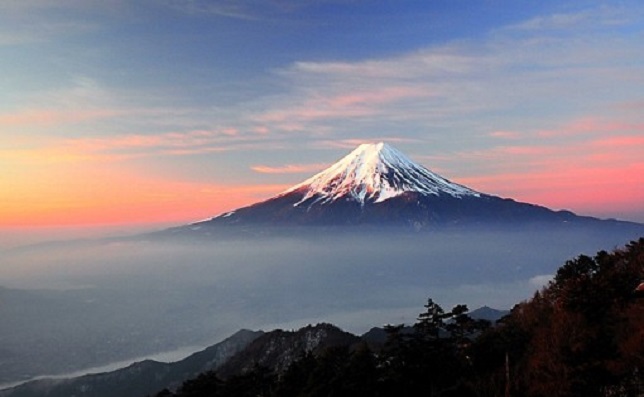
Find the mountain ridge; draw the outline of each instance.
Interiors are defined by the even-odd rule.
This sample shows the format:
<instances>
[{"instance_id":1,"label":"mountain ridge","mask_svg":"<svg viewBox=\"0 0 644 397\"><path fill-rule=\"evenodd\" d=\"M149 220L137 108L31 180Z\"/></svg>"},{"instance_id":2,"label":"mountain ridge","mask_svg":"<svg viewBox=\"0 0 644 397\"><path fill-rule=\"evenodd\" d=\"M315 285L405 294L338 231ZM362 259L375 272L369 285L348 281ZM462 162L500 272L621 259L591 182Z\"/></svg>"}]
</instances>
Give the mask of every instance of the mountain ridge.
<instances>
[{"instance_id":1,"label":"mountain ridge","mask_svg":"<svg viewBox=\"0 0 644 397\"><path fill-rule=\"evenodd\" d=\"M365 343L379 350L384 345L387 333L384 328L373 328L360 336L344 331L333 324L319 323L314 325L309 324L296 330L253 331L241 329L222 341L192 354L180 361L168 363L151 360L144 360L114 371L85 375L71 378L34 380L11 388L0 390L0 397L35 397L45 395L52 397L85 396L90 397L110 397L116 395L123 397L140 397L166 389L175 390L185 381L196 377L200 374L216 371L223 379L247 372L258 366L269 368L279 373L285 372L292 363L306 354L319 354L330 348L346 346L350 347ZM493 322L510 312L481 307L469 313L473 319L487 319ZM413 327L409 326L407 331L412 333Z\"/></svg>"},{"instance_id":2,"label":"mountain ridge","mask_svg":"<svg viewBox=\"0 0 644 397\"><path fill-rule=\"evenodd\" d=\"M302 327L298 330L288 331L277 329L269 332L259 331L241 330L220 342L177 362L167 363L150 360L137 362L119 370L64 379L44 379L32 381L8 389L0 390L0 397L37 397L45 395L52 397L111 397L117 395L121 397L141 397L165 389L176 389L185 381L196 377L200 374L215 371L223 377L229 377L252 370L257 365L269 367L279 371L285 371L290 364L305 354L320 352L329 347L353 345L360 342L360 337L344 331L333 325L324 323Z\"/></svg>"},{"instance_id":3,"label":"mountain ridge","mask_svg":"<svg viewBox=\"0 0 644 397\"><path fill-rule=\"evenodd\" d=\"M123 397L127 396L140 397L156 392L164 388L177 388L186 380L205 372L217 369L223 365L232 357L244 349L256 339L264 335L263 331L253 331L242 329L222 341L193 354L182 360L174 363L168 363L151 360L144 360L114 371L86 375L77 377L60 379L52 378L30 381L11 388L0 390L0 397L35 397L44 395L66 397L72 396L111 397L117 395Z\"/></svg>"}]
</instances>

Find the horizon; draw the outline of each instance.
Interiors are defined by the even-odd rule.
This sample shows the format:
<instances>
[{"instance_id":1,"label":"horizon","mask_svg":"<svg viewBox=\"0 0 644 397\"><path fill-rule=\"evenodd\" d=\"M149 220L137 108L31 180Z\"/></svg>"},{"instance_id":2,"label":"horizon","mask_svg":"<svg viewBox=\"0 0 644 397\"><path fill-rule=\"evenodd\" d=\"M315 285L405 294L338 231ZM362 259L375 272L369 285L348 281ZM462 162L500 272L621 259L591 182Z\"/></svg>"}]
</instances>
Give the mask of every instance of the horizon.
<instances>
[{"instance_id":1,"label":"horizon","mask_svg":"<svg viewBox=\"0 0 644 397\"><path fill-rule=\"evenodd\" d=\"M0 179L0 248L60 239L125 234L190 223L270 198L329 166L361 143L386 141L429 170L477 191L583 215L644 223L644 98L644 5L634 0L613 4L590 4L580 1L547 1L531 4L436 1L385 2L321 1L234 2L224 1L159 2L35 1L0 4L0 53L5 61L0 99L0 163L5 171Z\"/></svg>"}]
</instances>

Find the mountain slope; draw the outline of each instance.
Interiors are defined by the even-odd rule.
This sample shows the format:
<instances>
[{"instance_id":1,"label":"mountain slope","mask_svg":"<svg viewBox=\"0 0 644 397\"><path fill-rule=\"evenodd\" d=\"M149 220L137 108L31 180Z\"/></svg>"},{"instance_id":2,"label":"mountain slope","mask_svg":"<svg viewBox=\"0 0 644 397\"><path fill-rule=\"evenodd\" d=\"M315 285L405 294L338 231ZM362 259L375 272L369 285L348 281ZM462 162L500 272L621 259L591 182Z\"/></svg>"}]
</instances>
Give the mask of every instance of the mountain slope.
<instances>
[{"instance_id":1,"label":"mountain slope","mask_svg":"<svg viewBox=\"0 0 644 397\"><path fill-rule=\"evenodd\" d=\"M215 370L219 376L225 378L243 373L259 365L281 372L306 353L316 353L333 346L349 346L359 342L360 338L329 324L319 324L314 326L310 325L295 331L276 330L269 332L241 330L225 340L175 363L164 363L148 360L136 363L116 371L65 379L47 379L32 381L10 389L0 390L0 397L35 397L39 396L58 397L115 397L140 397L153 394L165 388L173 390L177 388L185 381L205 372Z\"/></svg>"},{"instance_id":2,"label":"mountain slope","mask_svg":"<svg viewBox=\"0 0 644 397\"><path fill-rule=\"evenodd\" d=\"M478 192L450 181L414 162L394 148L384 143L361 145L349 154L325 170L268 200L229 212L205 221L189 225L187 229L198 230L204 227L224 225L269 225L273 226L296 225L391 225L421 228L445 225L480 224L484 225L497 224L553 223L559 224L597 222L594 218L578 216L568 211L554 211L544 207L503 198Z\"/></svg>"},{"instance_id":3,"label":"mountain slope","mask_svg":"<svg viewBox=\"0 0 644 397\"><path fill-rule=\"evenodd\" d=\"M259 365L280 373L287 369L294 361L300 358L306 353L318 353L329 347L340 346L349 346L360 342L360 338L330 324L323 323L315 325L309 325L296 331L289 331L277 330L266 333L253 341L249 346L226 362L218 371L218 375L224 378L246 372Z\"/></svg>"},{"instance_id":4,"label":"mountain slope","mask_svg":"<svg viewBox=\"0 0 644 397\"><path fill-rule=\"evenodd\" d=\"M262 336L263 332L257 331L241 330L225 340L175 363L165 363L149 360L135 363L125 368L110 372L86 375L80 377L64 379L45 379L28 382L16 387L0 391L0 397L35 397L45 395L51 397L85 396L90 397L140 397L154 393L164 388L176 388L184 381L195 377L201 373L219 368L236 354L243 350L257 338Z\"/></svg>"}]
</instances>

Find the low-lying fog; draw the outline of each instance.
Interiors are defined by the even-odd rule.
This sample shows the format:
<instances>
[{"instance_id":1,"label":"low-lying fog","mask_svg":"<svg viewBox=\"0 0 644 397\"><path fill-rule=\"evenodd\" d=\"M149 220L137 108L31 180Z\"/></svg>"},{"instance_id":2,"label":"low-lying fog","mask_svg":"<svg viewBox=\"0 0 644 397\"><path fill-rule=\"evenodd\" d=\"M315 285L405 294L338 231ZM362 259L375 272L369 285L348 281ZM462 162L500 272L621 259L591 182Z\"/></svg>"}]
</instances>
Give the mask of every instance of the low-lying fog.
<instances>
[{"instance_id":1,"label":"low-lying fog","mask_svg":"<svg viewBox=\"0 0 644 397\"><path fill-rule=\"evenodd\" d=\"M608 232L573 230L532 230L526 231L449 231L425 233L322 233L256 238L212 238L207 240L127 239L45 245L0 252L0 384L44 374L62 373L189 346L213 344L240 328L269 329L277 327L293 328L316 322L332 322L350 331L359 333L386 323L413 323L429 296L446 308L463 302L473 309L484 305L505 309L530 296L547 281L560 265L581 253L592 255L600 249L611 250L639 237L636 232Z\"/></svg>"}]
</instances>

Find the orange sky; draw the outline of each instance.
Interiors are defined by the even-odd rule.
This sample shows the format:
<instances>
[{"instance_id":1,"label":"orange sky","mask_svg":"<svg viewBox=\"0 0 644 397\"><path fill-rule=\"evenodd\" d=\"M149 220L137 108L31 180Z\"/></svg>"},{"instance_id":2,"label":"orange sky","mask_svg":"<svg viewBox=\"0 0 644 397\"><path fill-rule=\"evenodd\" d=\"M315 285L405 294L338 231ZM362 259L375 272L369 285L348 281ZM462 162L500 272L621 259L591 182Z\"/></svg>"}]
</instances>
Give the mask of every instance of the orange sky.
<instances>
[{"instance_id":1,"label":"orange sky","mask_svg":"<svg viewBox=\"0 0 644 397\"><path fill-rule=\"evenodd\" d=\"M116 8L107 2L17 1L0 3L0 55L4 61L0 97L0 228L36 228L60 226L181 224L208 217L270 197L339 159L361 142L386 141L431 170L481 192L585 214L644 222L644 61L642 3L609 4L533 2L529 5L472 3L477 12L464 15L460 7L445 7L433 2L412 2L395 10L385 4L350 2L332 7L339 14L320 14L317 1L297 7L234 5L244 13L219 13L165 2L125 3ZM449 24L428 24L425 15L436 15Z\"/></svg>"},{"instance_id":2,"label":"orange sky","mask_svg":"<svg viewBox=\"0 0 644 397\"><path fill-rule=\"evenodd\" d=\"M74 170L50 170L46 173L39 173L16 175L14 179L4 178L0 195L0 227L17 226L92 225L163 223L182 223L216 215L221 212L257 201L283 189L286 185L232 186L186 182L146 177L122 170L108 169L81 169Z\"/></svg>"},{"instance_id":3,"label":"orange sky","mask_svg":"<svg viewBox=\"0 0 644 397\"><path fill-rule=\"evenodd\" d=\"M286 189L290 184L242 184L208 183L161 176L131 167L126 167L102 157L83 156L79 153L36 150L19 152L12 156L4 155L5 161L12 161L13 169L0 175L0 227L38 227L47 226L182 223L198 220L270 197ZM644 163L635 161L638 151L633 141L613 142L622 145L617 153L605 152L603 156L588 151L581 155L548 160L549 166L540 166L538 172L499 172L488 175L457 178L453 180L480 191L559 209L568 209L587 215L627 213L640 210L644 195L642 179ZM271 174L294 173L296 178L303 179L318 169L323 169L324 163L312 166L289 165L279 168L253 166L256 172ZM512 147L478 156L479 161L490 163L490 156L545 156L544 149ZM633 161L620 164L614 156L628 159L628 152L624 145L636 148L630 152ZM578 163L592 160L595 164L580 168Z\"/></svg>"}]
</instances>

